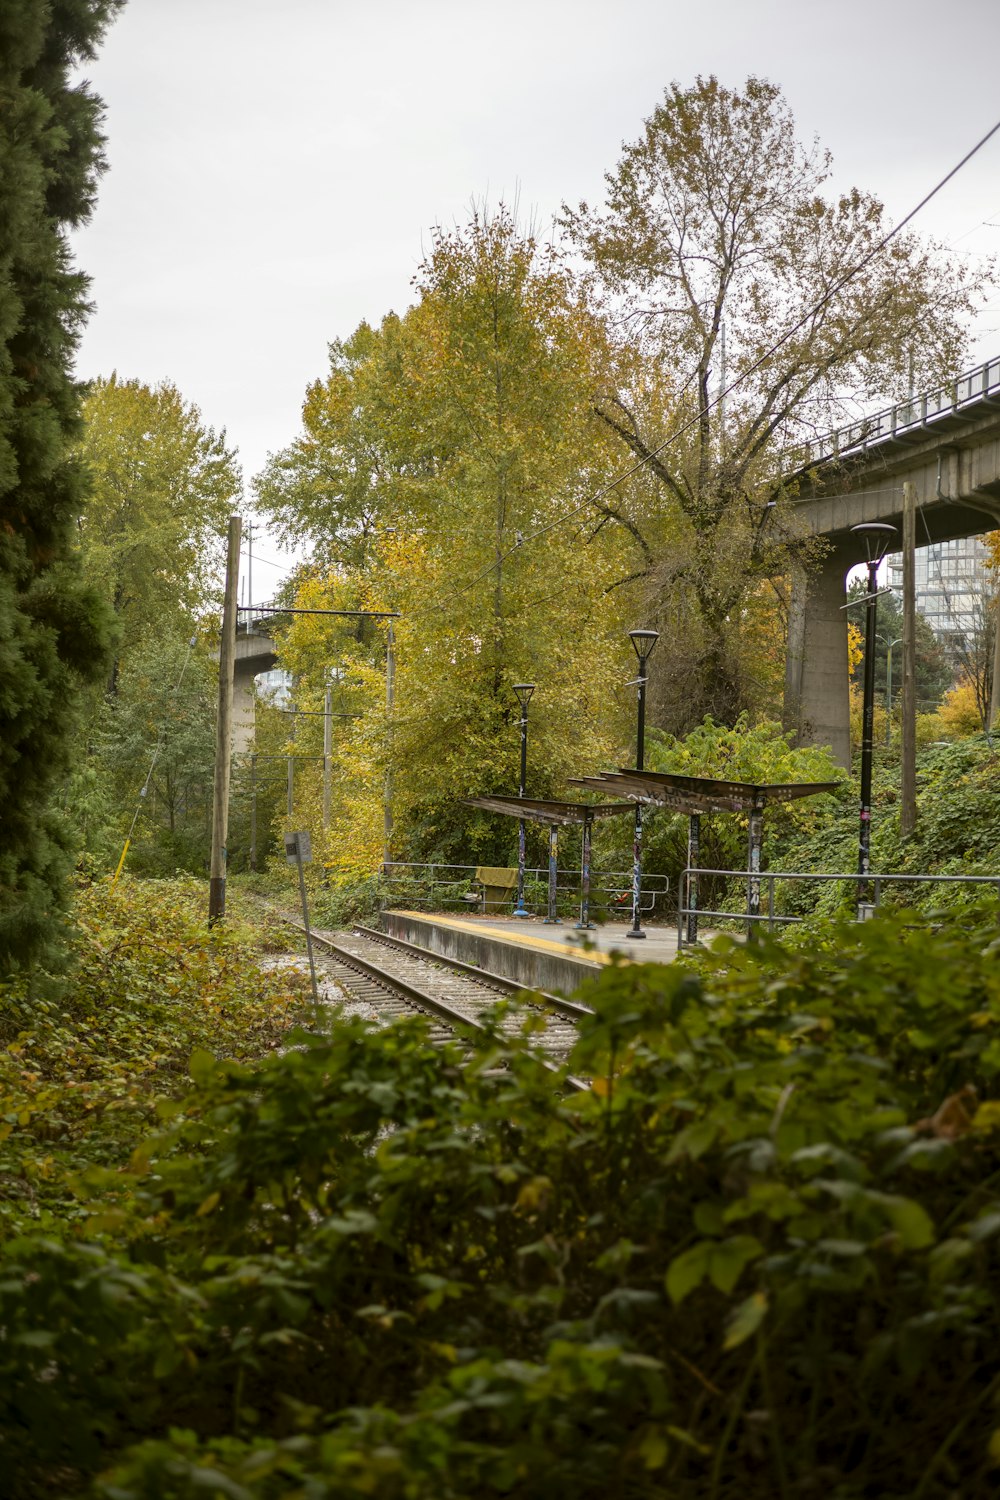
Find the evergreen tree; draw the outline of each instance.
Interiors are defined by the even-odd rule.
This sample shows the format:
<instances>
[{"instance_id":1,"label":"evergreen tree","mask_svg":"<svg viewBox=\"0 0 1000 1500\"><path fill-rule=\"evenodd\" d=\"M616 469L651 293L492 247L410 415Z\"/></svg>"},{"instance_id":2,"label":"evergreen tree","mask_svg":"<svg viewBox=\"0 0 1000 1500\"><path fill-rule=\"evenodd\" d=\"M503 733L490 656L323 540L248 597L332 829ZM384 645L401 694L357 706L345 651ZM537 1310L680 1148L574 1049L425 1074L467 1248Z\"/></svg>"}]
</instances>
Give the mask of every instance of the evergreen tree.
<instances>
[{"instance_id":1,"label":"evergreen tree","mask_svg":"<svg viewBox=\"0 0 1000 1500\"><path fill-rule=\"evenodd\" d=\"M0 9L0 804L0 970L31 959L50 946L68 859L68 834L52 804L53 793L65 776L69 758L68 718L80 683L105 671L110 618L98 595L84 584L73 555L75 529L84 503L82 474L67 452L78 431L78 391L69 370L86 306L87 281L72 265L66 233L86 221L93 207L97 180L102 167L101 103L85 83L70 84L70 71L93 52L122 0L5 0Z\"/></svg>"}]
</instances>

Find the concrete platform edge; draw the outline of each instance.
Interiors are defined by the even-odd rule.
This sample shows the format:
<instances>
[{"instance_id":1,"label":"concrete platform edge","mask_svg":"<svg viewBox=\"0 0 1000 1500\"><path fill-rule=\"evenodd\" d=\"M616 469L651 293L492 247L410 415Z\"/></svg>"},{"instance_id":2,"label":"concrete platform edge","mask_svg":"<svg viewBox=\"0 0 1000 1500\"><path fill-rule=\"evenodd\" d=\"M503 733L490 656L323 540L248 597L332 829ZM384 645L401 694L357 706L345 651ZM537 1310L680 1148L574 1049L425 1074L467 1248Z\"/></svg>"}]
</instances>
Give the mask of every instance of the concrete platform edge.
<instances>
[{"instance_id":1,"label":"concrete platform edge","mask_svg":"<svg viewBox=\"0 0 1000 1500\"><path fill-rule=\"evenodd\" d=\"M386 933L419 945L440 956L475 965L528 986L568 996L582 983L598 974L604 963L547 951L557 945L547 942L544 947L534 947L521 936L519 940L509 941L474 928L465 928L449 922L437 922L431 917L404 911L384 911L381 915L381 927Z\"/></svg>"}]
</instances>

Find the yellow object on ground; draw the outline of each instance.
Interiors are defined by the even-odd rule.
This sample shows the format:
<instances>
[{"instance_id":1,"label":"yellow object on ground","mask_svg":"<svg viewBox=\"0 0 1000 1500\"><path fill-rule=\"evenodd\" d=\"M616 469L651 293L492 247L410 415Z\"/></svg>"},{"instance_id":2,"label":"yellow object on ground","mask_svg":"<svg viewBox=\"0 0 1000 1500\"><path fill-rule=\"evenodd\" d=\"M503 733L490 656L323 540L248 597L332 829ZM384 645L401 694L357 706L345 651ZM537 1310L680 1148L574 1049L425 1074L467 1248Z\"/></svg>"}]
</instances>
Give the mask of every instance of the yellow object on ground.
<instances>
[{"instance_id":1,"label":"yellow object on ground","mask_svg":"<svg viewBox=\"0 0 1000 1500\"><path fill-rule=\"evenodd\" d=\"M508 902L517 882L517 870L503 867L477 867L476 878L484 888L484 912L496 911Z\"/></svg>"}]
</instances>

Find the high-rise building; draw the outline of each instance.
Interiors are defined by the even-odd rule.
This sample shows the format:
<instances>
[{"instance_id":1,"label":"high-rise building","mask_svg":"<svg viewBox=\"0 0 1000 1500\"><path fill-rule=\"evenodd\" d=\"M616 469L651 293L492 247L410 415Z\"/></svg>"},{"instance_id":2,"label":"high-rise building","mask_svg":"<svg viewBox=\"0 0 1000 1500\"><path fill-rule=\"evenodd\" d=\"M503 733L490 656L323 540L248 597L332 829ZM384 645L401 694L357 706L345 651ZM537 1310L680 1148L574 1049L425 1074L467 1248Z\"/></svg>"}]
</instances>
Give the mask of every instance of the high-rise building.
<instances>
[{"instance_id":1,"label":"high-rise building","mask_svg":"<svg viewBox=\"0 0 1000 1500\"><path fill-rule=\"evenodd\" d=\"M995 583L990 579L985 566L985 551L980 536L964 538L917 547L915 554L915 601L917 610L922 613L938 638L950 652L961 654L962 648L970 648L983 629L985 602L995 590ZM887 579L889 587L897 593L902 592L902 554L892 554L887 559Z\"/></svg>"}]
</instances>

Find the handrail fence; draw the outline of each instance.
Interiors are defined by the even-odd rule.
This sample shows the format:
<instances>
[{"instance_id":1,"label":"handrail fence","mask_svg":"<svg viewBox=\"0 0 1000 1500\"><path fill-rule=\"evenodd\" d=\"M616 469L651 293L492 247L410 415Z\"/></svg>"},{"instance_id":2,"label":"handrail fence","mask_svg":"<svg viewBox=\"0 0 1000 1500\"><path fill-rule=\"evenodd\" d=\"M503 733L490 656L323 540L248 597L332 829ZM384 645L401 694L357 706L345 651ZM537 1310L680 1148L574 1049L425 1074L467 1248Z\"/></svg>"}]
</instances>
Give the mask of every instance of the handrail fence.
<instances>
[{"instance_id":1,"label":"handrail fence","mask_svg":"<svg viewBox=\"0 0 1000 1500\"><path fill-rule=\"evenodd\" d=\"M678 948L697 942L697 926L701 918L746 922L749 935L763 926L772 934L776 927L801 923L805 918L776 912L775 907L775 886L779 882L845 883L856 889L860 886L869 887L873 900L859 903L859 917L870 917L882 904L886 884L927 885L933 884L984 885L994 888L1000 897L1000 875L937 875L888 872L867 874L834 872L765 871L749 873L745 870L729 870L686 867L678 878L677 922L678 926ZM697 899L699 877L727 877L746 886L747 904L744 911L701 908ZM762 888L767 900L761 898Z\"/></svg>"},{"instance_id":2,"label":"handrail fence","mask_svg":"<svg viewBox=\"0 0 1000 1500\"><path fill-rule=\"evenodd\" d=\"M452 864L399 862L393 860L379 879L380 897L383 906L392 905L395 899L404 895L409 905L429 910L440 910L452 905L455 910L469 909L463 897L475 881L478 866ZM613 914L620 912L623 918L631 918L632 871L593 871L591 875L590 912ZM653 912L658 902L662 906L671 890L667 875L643 875L642 912L647 915ZM535 900L526 898L526 906L533 912L544 915L547 907L548 868L525 868L526 890L533 884L546 893ZM560 869L557 873L557 895L569 902L579 899L580 871Z\"/></svg>"}]
</instances>

